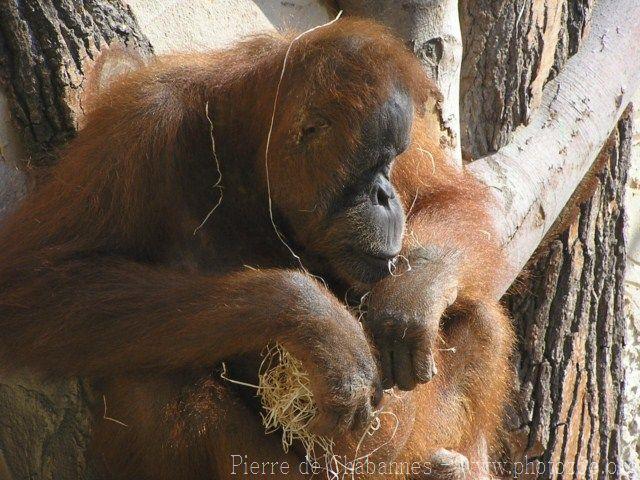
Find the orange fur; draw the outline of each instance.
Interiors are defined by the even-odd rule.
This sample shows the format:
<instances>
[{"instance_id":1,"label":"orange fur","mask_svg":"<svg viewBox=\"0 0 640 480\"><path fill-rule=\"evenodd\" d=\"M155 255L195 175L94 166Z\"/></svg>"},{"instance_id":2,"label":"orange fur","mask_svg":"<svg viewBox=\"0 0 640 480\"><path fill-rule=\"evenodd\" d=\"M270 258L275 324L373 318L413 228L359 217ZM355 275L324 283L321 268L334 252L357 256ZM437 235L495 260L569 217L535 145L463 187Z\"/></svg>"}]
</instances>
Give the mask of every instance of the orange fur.
<instances>
[{"instance_id":1,"label":"orange fur","mask_svg":"<svg viewBox=\"0 0 640 480\"><path fill-rule=\"evenodd\" d=\"M163 479L229 478L229 454L246 453L252 459L296 459L282 454L276 436L263 436L255 405L210 375L220 360L243 358L277 339L308 366L317 386L329 381L339 385L360 374L372 382L376 372L362 371L360 360L370 354L367 339L339 296L297 269L297 264L275 235L267 213L264 150L276 86L290 39L277 36L253 39L219 53L168 56L120 80L97 100L80 133L63 151L50 179L4 222L0 231L0 363L39 369L55 375L82 375L107 379L101 388L109 405L109 415L129 425L114 424L97 412L93 453L110 478ZM303 37L291 47L270 155L272 196L278 212L287 212L297 245L331 248L330 239L314 244L321 226L312 212L323 209L323 192L344 189L345 159L359 145L358 128L396 83L411 94L416 108L411 148L397 159L391 178L409 211L405 251L422 244L441 253L417 276L397 277L373 286L372 306L393 300L394 288L413 282L419 291L454 279L458 294L441 327L435 319L443 343L433 352L440 371L433 380L400 398L384 398L383 406L399 416L400 432L377 454L377 458L427 460L436 448L445 447L473 456L479 438L492 442L507 397L508 356L512 340L510 324L494 300L503 265L488 213L491 203L480 184L449 165L420 115L426 101L438 95L414 57L382 27L360 20L343 20ZM301 161L297 132L316 110L332 120L335 130L343 133L330 142L308 147ZM219 198L205 106L214 125L216 153L221 162L223 202L195 237L193 233ZM394 425L390 418L364 448L389 439ZM318 400L332 400L331 382ZM356 443L354 437L343 437L343 449ZM438 348L456 347L456 354Z\"/></svg>"}]
</instances>

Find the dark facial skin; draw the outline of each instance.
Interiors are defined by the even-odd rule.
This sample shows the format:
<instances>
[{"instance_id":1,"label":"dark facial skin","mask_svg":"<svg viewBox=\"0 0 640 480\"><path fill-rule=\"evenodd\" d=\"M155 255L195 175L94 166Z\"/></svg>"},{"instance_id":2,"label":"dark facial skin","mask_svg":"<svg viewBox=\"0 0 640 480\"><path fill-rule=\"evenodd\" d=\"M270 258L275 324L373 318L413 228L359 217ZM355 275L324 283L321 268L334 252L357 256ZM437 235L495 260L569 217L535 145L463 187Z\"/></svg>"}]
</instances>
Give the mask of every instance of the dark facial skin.
<instances>
[{"instance_id":1,"label":"dark facial skin","mask_svg":"<svg viewBox=\"0 0 640 480\"><path fill-rule=\"evenodd\" d=\"M332 239L340 248L329 259L338 276L349 283L373 283L389 275L390 264L400 253L405 222L405 213L390 179L390 174L395 158L405 150L409 144L413 113L412 100L402 91L394 90L390 97L363 125L361 146L355 155L353 180L336 200L328 218L336 237Z\"/></svg>"}]
</instances>

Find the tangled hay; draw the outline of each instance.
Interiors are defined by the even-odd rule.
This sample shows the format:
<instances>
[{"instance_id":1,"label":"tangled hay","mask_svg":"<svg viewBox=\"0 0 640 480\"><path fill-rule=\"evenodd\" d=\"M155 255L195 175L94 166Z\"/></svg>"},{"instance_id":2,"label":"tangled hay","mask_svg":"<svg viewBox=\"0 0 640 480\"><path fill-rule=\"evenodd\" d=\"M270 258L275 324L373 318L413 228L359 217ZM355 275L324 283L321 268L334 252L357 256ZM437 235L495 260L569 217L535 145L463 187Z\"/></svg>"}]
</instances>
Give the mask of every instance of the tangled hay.
<instances>
[{"instance_id":1,"label":"tangled hay","mask_svg":"<svg viewBox=\"0 0 640 480\"><path fill-rule=\"evenodd\" d=\"M259 393L264 411L261 415L267 434L282 429L282 442L283 450L287 452L296 439L303 444L306 452L314 452L317 445L324 452L332 451L333 444L331 440L315 435L307 433L310 424L317 413L317 409L310 386L309 374L303 368L302 363L281 346L277 344L267 349L259 373Z\"/></svg>"},{"instance_id":2,"label":"tangled hay","mask_svg":"<svg viewBox=\"0 0 640 480\"><path fill-rule=\"evenodd\" d=\"M355 457L351 462L334 455L334 443L332 439L311 433L309 427L316 415L318 410L311 390L310 379L301 362L280 345L276 344L266 348L263 352L263 360L259 369L258 386L228 378L224 363L221 378L233 383L253 388L261 399L262 410L261 415L266 434L280 432L283 451L288 452L294 443L299 442L305 452L305 460L314 472L325 470L328 479L343 478L345 474L355 479L355 469L358 462L366 462L371 455L390 442L395 435L398 427L398 419L392 412L376 411L371 423L362 435L355 451ZM381 426L380 414L390 414L396 421L395 429L389 439L365 455L359 456L358 452L366 437L374 434Z\"/></svg>"},{"instance_id":3,"label":"tangled hay","mask_svg":"<svg viewBox=\"0 0 640 480\"><path fill-rule=\"evenodd\" d=\"M320 460L330 461L334 458L333 449L334 444L332 440L309 432L309 427L317 413L317 406L314 401L308 373L304 370L302 363L279 344L275 344L266 348L263 352L263 360L259 370L258 385L253 385L228 378L224 364L222 378L233 383L255 388L260 399L264 411L260 413L266 434L282 431L282 449L286 454L297 440L304 449L306 460L314 467L320 467Z\"/></svg>"}]
</instances>

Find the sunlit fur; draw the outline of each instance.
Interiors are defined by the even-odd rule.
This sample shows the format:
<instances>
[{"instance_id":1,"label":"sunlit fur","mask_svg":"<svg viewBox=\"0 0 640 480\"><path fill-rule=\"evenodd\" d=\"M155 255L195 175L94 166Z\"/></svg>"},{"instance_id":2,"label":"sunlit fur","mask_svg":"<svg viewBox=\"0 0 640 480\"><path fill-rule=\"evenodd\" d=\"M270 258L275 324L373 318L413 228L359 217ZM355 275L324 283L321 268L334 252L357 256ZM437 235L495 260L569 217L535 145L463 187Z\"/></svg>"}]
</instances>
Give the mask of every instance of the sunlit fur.
<instances>
[{"instance_id":1,"label":"sunlit fur","mask_svg":"<svg viewBox=\"0 0 640 480\"><path fill-rule=\"evenodd\" d=\"M318 401L330 401L335 388L376 380L369 364L370 351L354 317L331 291L306 274L291 271L299 266L276 237L268 217L263 154L276 86L291 35L254 38L222 52L168 56L120 80L96 99L79 135L63 150L48 182L29 196L12 216L3 221L0 237L0 361L2 368L29 367L57 376L81 375L101 380L96 387L108 406L110 415L129 427L104 419L102 400L96 408L92 457L112 478L191 480L229 477L229 454L246 454L252 460L301 460L295 453L283 454L276 436L264 436L257 409L242 391L222 383L212 369L219 361L255 352L277 338L321 379ZM495 299L503 269L488 211L491 207L485 187L446 162L439 145L438 128L423 116L425 103L439 96L412 54L378 25L358 20L342 20L301 38L292 48L277 107L270 155L270 177L275 220L312 272L323 273L315 254L339 266L341 259L331 254L338 235L351 235L349 231L332 232L323 223L330 195L343 189L349 160L357 149L362 122L398 85L410 93L415 105L412 145L396 161L391 175L408 215L405 237L406 253L418 245L438 247L458 286L458 301L449 309L435 356L440 373L408 394L386 395L382 406L396 415L401 426L392 438L394 420L388 416L373 442L388 441L376 455L384 459L426 460L440 447L457 450L477 461L482 437L493 442L506 397L512 329ZM403 282L419 282L416 291L437 281L428 269L419 275L402 276L365 288L381 302L394 302L384 295ZM221 170L223 201L195 236L194 231L220 199L207 115L207 104ZM332 124L310 141L301 141L301 128L320 115ZM427 300L419 296L397 307L399 312L418 308ZM339 443L346 449L357 441L348 435ZM335 398L336 402L362 401L354 392L353 398Z\"/></svg>"}]
</instances>

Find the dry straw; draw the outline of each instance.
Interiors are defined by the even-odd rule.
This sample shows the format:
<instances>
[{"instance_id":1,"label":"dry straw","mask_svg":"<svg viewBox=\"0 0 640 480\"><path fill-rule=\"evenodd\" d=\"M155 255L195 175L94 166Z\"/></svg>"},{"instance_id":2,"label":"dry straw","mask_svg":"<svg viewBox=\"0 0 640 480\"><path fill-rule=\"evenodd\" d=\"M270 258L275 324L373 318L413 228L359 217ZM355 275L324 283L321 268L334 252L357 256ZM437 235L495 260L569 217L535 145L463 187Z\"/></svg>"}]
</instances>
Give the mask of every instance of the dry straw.
<instances>
[{"instance_id":1,"label":"dry straw","mask_svg":"<svg viewBox=\"0 0 640 480\"><path fill-rule=\"evenodd\" d=\"M193 235L195 236L200 229L202 228L222 202L223 198L222 175L219 160L217 155L214 134L214 127L209 112L209 102L206 102L205 107L205 115L209 125L209 130L212 154L217 171L217 179L212 188L215 189L219 189L220 193L218 200L211 210L207 214L201 223L194 229Z\"/></svg>"},{"instance_id":2,"label":"dry straw","mask_svg":"<svg viewBox=\"0 0 640 480\"><path fill-rule=\"evenodd\" d=\"M309 432L309 426L317 414L317 406L313 399L308 373L303 368L302 363L279 344L266 347L259 371L258 386L228 378L226 367L223 363L222 378L233 383L253 388L261 399L262 410L261 415L266 435L280 430L282 434L282 447L285 454L297 440L305 451L305 459L315 468L319 467L322 459L334 458L332 440Z\"/></svg>"},{"instance_id":3,"label":"dry straw","mask_svg":"<svg viewBox=\"0 0 640 480\"><path fill-rule=\"evenodd\" d=\"M314 472L325 471L327 479L336 480L342 478L355 478L357 466L365 463L371 455L386 445L394 438L399 425L398 419L393 412L376 411L370 424L361 437L356 447L353 462L339 457L334 453L334 443L332 439L311 433L309 428L317 413L317 405L314 400L308 373L304 369L302 363L278 343L265 349L258 377L258 386L229 378L224 363L221 377L229 382L255 389L260 398L263 411L261 415L266 435L280 431L283 451L288 452L293 444L298 442L304 450L305 460ZM394 418L395 426L390 438L364 455L358 454L366 438L371 436L381 428L381 415L388 415Z\"/></svg>"}]
</instances>

